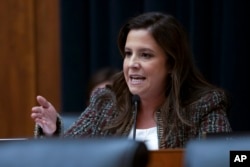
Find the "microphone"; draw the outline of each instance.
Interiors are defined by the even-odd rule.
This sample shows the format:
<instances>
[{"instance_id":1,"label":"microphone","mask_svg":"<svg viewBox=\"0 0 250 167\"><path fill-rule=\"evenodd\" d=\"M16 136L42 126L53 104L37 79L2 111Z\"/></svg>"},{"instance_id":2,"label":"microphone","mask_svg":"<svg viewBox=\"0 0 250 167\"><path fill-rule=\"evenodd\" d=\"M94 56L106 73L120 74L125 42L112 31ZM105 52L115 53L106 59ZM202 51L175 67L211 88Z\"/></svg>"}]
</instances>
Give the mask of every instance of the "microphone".
<instances>
[{"instance_id":1,"label":"microphone","mask_svg":"<svg viewBox=\"0 0 250 167\"><path fill-rule=\"evenodd\" d=\"M140 98L139 95L133 95L132 98L132 102L134 106L135 111L134 115L135 113L133 128L133 138L135 141L136 133L136 122L137 118L138 106L140 102Z\"/></svg>"}]
</instances>

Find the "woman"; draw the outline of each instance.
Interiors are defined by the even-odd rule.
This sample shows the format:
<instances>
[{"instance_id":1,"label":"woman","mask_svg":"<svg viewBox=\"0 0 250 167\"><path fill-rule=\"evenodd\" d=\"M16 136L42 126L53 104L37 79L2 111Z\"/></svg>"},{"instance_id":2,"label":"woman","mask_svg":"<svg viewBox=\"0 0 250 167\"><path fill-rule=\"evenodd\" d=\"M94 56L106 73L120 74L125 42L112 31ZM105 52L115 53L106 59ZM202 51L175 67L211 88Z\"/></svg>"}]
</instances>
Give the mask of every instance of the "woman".
<instances>
[{"instance_id":1,"label":"woman","mask_svg":"<svg viewBox=\"0 0 250 167\"><path fill-rule=\"evenodd\" d=\"M205 80L194 64L187 37L182 27L174 17L160 13L154 12L150 12L138 16L128 21L121 29L118 38L118 45L124 61L123 66L123 71L117 74L113 85L106 88L96 90L92 95L89 105L74 124L63 135L62 132L60 119L55 109L45 98L38 96L37 100L40 105L33 107L31 116L36 122L35 136L39 137L43 136L60 135L71 137L120 136L132 138L134 120L136 120L136 139L145 141L150 150L169 148L183 148L190 139L200 137L205 133L230 132L231 128L226 114L229 106L227 96L223 90L212 85ZM140 101L137 115L136 108L131 101L134 94L140 96Z\"/></svg>"}]
</instances>

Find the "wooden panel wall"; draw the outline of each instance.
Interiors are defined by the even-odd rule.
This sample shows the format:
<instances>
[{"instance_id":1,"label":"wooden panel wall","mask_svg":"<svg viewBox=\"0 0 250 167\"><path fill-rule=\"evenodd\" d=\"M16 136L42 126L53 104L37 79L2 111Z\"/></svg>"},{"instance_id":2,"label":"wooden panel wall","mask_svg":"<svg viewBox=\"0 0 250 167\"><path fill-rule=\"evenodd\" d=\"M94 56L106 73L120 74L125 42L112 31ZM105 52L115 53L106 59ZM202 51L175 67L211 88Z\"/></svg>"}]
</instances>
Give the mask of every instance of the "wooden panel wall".
<instances>
[{"instance_id":1,"label":"wooden panel wall","mask_svg":"<svg viewBox=\"0 0 250 167\"><path fill-rule=\"evenodd\" d=\"M60 49L59 6L59 0L0 0L0 138L29 137L33 137L34 122L30 117L32 106L36 105L35 97L39 94L43 95L51 101L58 110L60 110Z\"/></svg>"}]
</instances>

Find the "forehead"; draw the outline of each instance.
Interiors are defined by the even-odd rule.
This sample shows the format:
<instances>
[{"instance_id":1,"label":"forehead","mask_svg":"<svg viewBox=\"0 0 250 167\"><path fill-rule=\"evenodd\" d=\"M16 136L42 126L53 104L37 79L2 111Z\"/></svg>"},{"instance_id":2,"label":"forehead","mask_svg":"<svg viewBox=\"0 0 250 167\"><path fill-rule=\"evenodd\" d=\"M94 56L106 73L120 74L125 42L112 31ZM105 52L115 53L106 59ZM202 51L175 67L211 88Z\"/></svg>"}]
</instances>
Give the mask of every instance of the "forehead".
<instances>
[{"instance_id":1,"label":"forehead","mask_svg":"<svg viewBox=\"0 0 250 167\"><path fill-rule=\"evenodd\" d=\"M156 41L149 30L147 29L139 29L137 30L132 30L128 33L126 42L125 47L125 49L133 49L140 48L149 49L155 51L164 53L164 51Z\"/></svg>"},{"instance_id":2,"label":"forehead","mask_svg":"<svg viewBox=\"0 0 250 167\"><path fill-rule=\"evenodd\" d=\"M127 36L126 44L128 43L135 42L139 42L143 41L147 43L152 43L156 44L156 42L152 35L151 35L150 31L149 31L146 29L139 29L137 30L133 30L129 31L128 35Z\"/></svg>"}]
</instances>

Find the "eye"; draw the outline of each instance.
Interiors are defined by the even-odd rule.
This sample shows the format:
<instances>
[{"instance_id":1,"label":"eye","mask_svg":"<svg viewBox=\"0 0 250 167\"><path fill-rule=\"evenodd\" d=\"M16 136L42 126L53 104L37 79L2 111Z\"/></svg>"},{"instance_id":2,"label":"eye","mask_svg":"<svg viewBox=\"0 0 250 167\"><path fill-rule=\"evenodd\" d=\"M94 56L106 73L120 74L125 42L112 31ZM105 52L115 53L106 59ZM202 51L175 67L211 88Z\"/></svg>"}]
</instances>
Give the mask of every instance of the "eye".
<instances>
[{"instance_id":1,"label":"eye","mask_svg":"<svg viewBox=\"0 0 250 167\"><path fill-rule=\"evenodd\" d=\"M142 57L146 59L148 59L152 57L154 55L147 53L142 53L141 56Z\"/></svg>"},{"instance_id":2,"label":"eye","mask_svg":"<svg viewBox=\"0 0 250 167\"><path fill-rule=\"evenodd\" d=\"M124 57L128 57L132 55L132 52L130 51L125 51L124 53Z\"/></svg>"}]
</instances>

